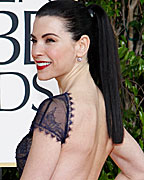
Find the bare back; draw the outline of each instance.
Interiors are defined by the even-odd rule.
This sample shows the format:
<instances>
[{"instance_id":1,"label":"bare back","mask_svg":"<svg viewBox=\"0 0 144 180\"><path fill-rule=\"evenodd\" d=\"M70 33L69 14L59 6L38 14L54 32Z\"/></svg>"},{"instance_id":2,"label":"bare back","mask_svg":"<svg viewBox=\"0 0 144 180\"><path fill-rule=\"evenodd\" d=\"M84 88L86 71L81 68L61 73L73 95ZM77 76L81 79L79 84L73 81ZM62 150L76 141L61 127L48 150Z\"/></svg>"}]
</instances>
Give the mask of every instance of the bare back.
<instances>
[{"instance_id":1,"label":"bare back","mask_svg":"<svg viewBox=\"0 0 144 180\"><path fill-rule=\"evenodd\" d=\"M112 141L108 138L106 122L105 113L105 106L102 94L97 87L94 95L82 97L82 94L72 94L74 111L73 112L74 116L72 120L73 122L72 131L70 132L70 136L66 141L66 143L62 145L62 147L59 160L53 175L51 179L54 180L64 178L70 180L74 179L83 180L90 180L94 179L94 180L98 179L100 172L105 161L107 157L110 153L112 149Z\"/></svg>"}]
</instances>

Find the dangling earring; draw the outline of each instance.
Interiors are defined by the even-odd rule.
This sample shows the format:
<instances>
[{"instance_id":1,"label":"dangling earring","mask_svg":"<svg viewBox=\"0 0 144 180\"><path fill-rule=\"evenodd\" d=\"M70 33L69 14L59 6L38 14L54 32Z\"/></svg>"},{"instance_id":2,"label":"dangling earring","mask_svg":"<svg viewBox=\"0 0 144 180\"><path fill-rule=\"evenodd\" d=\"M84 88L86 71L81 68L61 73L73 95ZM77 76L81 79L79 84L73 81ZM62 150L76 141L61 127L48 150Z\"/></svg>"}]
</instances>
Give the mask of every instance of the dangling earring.
<instances>
[{"instance_id":1,"label":"dangling earring","mask_svg":"<svg viewBox=\"0 0 144 180\"><path fill-rule=\"evenodd\" d=\"M81 62L82 60L81 56L80 58L79 56L77 59L78 62Z\"/></svg>"}]
</instances>

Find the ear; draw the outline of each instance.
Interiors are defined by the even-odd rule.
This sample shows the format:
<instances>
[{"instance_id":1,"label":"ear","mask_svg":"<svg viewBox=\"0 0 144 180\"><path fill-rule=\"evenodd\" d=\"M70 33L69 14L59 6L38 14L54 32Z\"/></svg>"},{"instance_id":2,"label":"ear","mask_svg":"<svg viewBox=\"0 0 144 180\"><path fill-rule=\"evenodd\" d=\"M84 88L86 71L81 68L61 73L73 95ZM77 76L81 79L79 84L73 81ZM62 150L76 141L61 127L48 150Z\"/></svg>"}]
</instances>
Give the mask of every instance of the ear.
<instances>
[{"instance_id":1,"label":"ear","mask_svg":"<svg viewBox=\"0 0 144 180\"><path fill-rule=\"evenodd\" d=\"M75 45L76 51L77 58L78 57L82 57L86 55L88 51L90 43L90 41L89 36L85 35L82 35L80 39L76 42L76 47Z\"/></svg>"}]
</instances>

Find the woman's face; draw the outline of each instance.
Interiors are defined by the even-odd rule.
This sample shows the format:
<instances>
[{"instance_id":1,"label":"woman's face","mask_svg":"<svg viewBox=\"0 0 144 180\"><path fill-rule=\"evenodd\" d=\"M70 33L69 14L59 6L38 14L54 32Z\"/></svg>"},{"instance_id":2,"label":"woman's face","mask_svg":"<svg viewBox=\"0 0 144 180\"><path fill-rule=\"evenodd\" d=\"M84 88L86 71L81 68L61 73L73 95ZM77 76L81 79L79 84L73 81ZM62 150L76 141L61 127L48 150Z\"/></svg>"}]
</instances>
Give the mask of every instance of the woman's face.
<instances>
[{"instance_id":1,"label":"woman's face","mask_svg":"<svg viewBox=\"0 0 144 180\"><path fill-rule=\"evenodd\" d=\"M47 80L52 78L56 78L57 79L62 77L71 71L74 66L76 62L76 55L75 46L76 42L72 39L72 37L71 33L66 31L66 29L64 25L65 23L63 19L53 16L45 16L43 17L36 17L33 28L32 37L32 43L33 41L32 50L32 55L35 62L37 66L38 74L38 78L41 80Z\"/></svg>"}]
</instances>

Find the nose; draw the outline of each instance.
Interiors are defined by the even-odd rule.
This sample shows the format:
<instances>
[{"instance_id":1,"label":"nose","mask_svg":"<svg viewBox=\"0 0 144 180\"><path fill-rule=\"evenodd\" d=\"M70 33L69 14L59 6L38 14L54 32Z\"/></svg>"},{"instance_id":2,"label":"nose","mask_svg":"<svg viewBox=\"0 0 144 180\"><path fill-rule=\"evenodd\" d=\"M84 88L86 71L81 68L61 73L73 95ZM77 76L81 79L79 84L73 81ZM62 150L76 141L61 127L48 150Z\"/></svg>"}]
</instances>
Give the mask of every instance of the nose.
<instances>
[{"instance_id":1,"label":"nose","mask_svg":"<svg viewBox=\"0 0 144 180\"><path fill-rule=\"evenodd\" d=\"M35 45L35 42L32 46L32 56L33 58L37 58L44 55L44 45L43 47L42 43L38 43L38 41Z\"/></svg>"}]
</instances>

